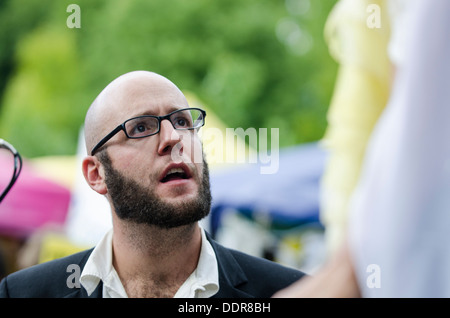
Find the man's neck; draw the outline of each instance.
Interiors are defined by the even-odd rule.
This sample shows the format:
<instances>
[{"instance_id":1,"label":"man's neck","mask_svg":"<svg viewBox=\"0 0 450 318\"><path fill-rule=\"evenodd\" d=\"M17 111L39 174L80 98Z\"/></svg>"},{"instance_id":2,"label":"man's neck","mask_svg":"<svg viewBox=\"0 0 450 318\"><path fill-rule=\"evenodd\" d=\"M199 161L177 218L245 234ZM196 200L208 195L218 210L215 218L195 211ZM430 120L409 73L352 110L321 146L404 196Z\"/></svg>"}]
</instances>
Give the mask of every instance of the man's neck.
<instances>
[{"instance_id":1,"label":"man's neck","mask_svg":"<svg viewBox=\"0 0 450 318\"><path fill-rule=\"evenodd\" d=\"M133 224L126 222L120 221L114 223L113 242L113 264L129 297L173 297L177 290L195 269L197 265L201 248L201 232L197 223L171 229L164 229L154 226L139 224Z\"/></svg>"}]
</instances>

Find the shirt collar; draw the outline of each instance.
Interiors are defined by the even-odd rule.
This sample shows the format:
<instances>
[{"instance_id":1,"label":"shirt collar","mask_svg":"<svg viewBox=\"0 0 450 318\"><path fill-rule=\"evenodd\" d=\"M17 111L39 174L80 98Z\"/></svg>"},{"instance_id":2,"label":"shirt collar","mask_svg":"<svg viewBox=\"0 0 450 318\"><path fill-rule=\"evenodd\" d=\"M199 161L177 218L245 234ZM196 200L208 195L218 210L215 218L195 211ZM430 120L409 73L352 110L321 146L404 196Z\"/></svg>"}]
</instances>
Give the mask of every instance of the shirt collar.
<instances>
[{"instance_id":1,"label":"shirt collar","mask_svg":"<svg viewBox=\"0 0 450 318\"><path fill-rule=\"evenodd\" d=\"M118 275L112 264L112 237L113 231L112 229L107 232L94 249L87 261L85 266L80 276L80 282L86 290L89 297L102 279L103 282L103 298L116 297L127 297L126 293Z\"/></svg>"},{"instance_id":2,"label":"shirt collar","mask_svg":"<svg viewBox=\"0 0 450 318\"><path fill-rule=\"evenodd\" d=\"M93 250L80 276L80 282L86 290L89 297L96 288L101 280L103 281L103 297L127 297L126 292L121 282L119 277L112 264L112 237L113 231L111 228L105 235ZM210 297L217 293L219 289L219 284L217 259L214 251L210 243L206 238L205 231L201 228L202 241L199 259L197 267L194 271L182 285L177 292L174 297L195 298L205 298Z\"/></svg>"},{"instance_id":3,"label":"shirt collar","mask_svg":"<svg viewBox=\"0 0 450 318\"><path fill-rule=\"evenodd\" d=\"M219 278L217 260L215 253L210 243L206 237L205 232L201 227L202 240L202 244L198 263L197 267L179 289L173 298L207 298L212 296L218 292L219 288Z\"/></svg>"}]
</instances>

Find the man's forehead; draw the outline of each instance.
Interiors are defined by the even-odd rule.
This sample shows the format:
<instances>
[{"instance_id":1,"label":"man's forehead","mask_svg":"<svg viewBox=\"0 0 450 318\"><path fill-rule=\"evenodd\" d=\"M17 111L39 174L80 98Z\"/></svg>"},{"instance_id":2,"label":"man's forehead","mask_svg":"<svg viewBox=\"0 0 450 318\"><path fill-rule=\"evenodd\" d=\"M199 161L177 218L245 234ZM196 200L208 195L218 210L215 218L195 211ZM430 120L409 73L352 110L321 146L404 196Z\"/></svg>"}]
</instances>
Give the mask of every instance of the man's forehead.
<instances>
[{"instance_id":1,"label":"man's forehead","mask_svg":"<svg viewBox=\"0 0 450 318\"><path fill-rule=\"evenodd\" d=\"M187 101L184 95L178 87L165 77L155 73L144 71L135 71L123 75L111 82L99 95L91 106L86 116L85 124L86 142L88 150L102 137L121 123L130 118L145 114L158 115L163 115L177 109L188 107Z\"/></svg>"},{"instance_id":2,"label":"man's forehead","mask_svg":"<svg viewBox=\"0 0 450 318\"><path fill-rule=\"evenodd\" d=\"M169 111L188 106L186 99L182 92L171 82L162 76L150 74L142 74L121 80L115 83L109 89L106 102L115 109L115 113L121 117L125 114L124 121L126 116L136 116L146 114L150 114L154 115L163 114Z\"/></svg>"}]
</instances>

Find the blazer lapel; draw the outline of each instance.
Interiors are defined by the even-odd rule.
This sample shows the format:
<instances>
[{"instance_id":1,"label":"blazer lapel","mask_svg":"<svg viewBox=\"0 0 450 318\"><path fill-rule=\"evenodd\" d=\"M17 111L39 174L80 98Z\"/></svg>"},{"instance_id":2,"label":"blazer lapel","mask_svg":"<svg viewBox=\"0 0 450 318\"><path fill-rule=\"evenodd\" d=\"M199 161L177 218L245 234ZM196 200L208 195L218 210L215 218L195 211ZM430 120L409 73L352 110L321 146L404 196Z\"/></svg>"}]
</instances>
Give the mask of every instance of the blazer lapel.
<instances>
[{"instance_id":1,"label":"blazer lapel","mask_svg":"<svg viewBox=\"0 0 450 318\"><path fill-rule=\"evenodd\" d=\"M251 297L253 296L239 289L239 286L245 284L249 281L241 267L230 252L230 251L213 240L208 233L206 233L207 239L211 244L216 254L218 264L219 276L219 291L212 297L217 298L245 298Z\"/></svg>"},{"instance_id":2,"label":"blazer lapel","mask_svg":"<svg viewBox=\"0 0 450 318\"><path fill-rule=\"evenodd\" d=\"M74 288L73 292L71 292L64 296L64 298L102 298L103 284L102 280L100 280L100 281L96 288L92 293L91 295L88 295L86 289L82 286L79 287L81 288ZM78 265L80 266L80 272L82 272L87 261L93 250L93 248L87 251L86 250L86 255L82 258Z\"/></svg>"}]
</instances>

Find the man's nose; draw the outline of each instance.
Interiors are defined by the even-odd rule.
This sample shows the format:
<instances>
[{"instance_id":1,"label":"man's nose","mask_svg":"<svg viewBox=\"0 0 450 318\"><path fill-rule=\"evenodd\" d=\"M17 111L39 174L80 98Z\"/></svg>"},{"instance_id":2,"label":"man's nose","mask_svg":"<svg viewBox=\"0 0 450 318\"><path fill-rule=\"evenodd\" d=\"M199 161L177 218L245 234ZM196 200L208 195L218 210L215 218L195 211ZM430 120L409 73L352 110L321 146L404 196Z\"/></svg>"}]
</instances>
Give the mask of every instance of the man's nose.
<instances>
[{"instance_id":1,"label":"man's nose","mask_svg":"<svg viewBox=\"0 0 450 318\"><path fill-rule=\"evenodd\" d=\"M160 124L160 128L159 137L160 140L158 150L158 155L165 155L171 152L174 147L179 143L180 143L179 148L180 146L179 152L182 153L182 147L181 142L180 144L181 138L179 132L173 127L172 123L168 120L162 120Z\"/></svg>"}]
</instances>

